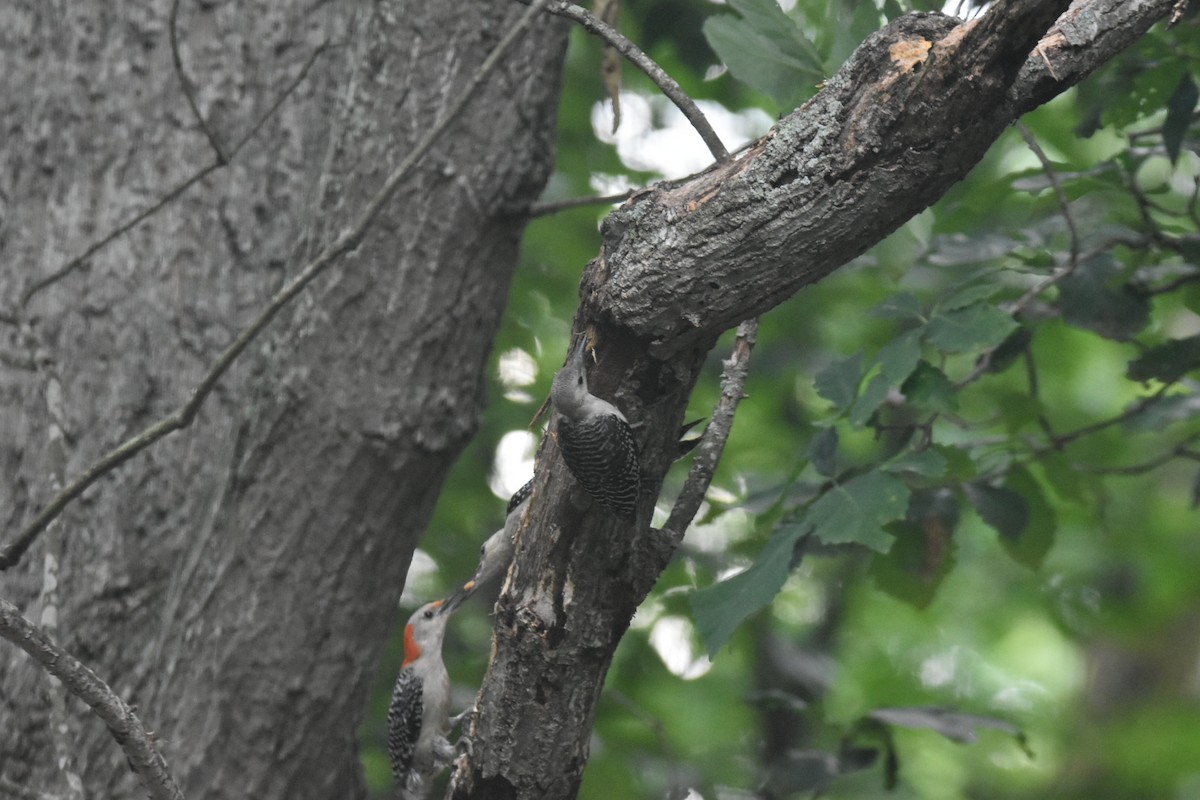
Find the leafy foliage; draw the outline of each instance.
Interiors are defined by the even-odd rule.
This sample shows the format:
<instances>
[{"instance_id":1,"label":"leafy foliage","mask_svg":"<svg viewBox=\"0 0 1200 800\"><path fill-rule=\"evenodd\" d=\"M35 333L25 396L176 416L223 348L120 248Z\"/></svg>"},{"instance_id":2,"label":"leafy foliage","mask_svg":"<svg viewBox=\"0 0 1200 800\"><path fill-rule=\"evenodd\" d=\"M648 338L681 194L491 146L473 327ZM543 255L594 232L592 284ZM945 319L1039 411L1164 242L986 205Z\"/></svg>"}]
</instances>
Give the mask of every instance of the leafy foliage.
<instances>
[{"instance_id":1,"label":"leafy foliage","mask_svg":"<svg viewBox=\"0 0 1200 800\"><path fill-rule=\"evenodd\" d=\"M1200 455L1200 131L1195 114L1200 37L1195 11L1176 29L1156 29L1102 71L1022 121L1041 153L1015 131L1003 137L966 181L856 262L763 317L746 394L706 508L622 643L602 701L581 797L660 796L689 786L712 798L718 785L861 798L893 783L912 796L1062 797L1177 796L1192 790L1200 709L1182 681L1200 649L1194 622L1200 601L1195 511ZM529 383L497 378L480 433L448 483L426 543L429 596L472 573L479 544L504 513L494 456L503 435L525 430L562 358L582 265L596 253L601 209L586 207L533 222L493 359L522 351L534 365ZM677 31L664 31L650 8L626 7L622 27L691 92L734 108L757 104L773 114L804 100L886 16L944 7L942 2L797 2L786 12L770 0L733 0L726 10L681 15ZM559 165L546 199L585 195L622 173L636 183L654 176L630 171L592 127L600 46L577 33L570 57L560 118ZM477 608L460 612L445 648L465 706L486 665L490 620ZM691 416L708 416L716 397L723 342L694 395ZM980 725L1017 736L1019 748L993 735L959 746ZM382 709L395 663L384 664L375 708ZM749 707L751 693L791 701ZM379 716L363 732L378 742ZM625 90L644 91L634 75Z\"/></svg>"}]
</instances>

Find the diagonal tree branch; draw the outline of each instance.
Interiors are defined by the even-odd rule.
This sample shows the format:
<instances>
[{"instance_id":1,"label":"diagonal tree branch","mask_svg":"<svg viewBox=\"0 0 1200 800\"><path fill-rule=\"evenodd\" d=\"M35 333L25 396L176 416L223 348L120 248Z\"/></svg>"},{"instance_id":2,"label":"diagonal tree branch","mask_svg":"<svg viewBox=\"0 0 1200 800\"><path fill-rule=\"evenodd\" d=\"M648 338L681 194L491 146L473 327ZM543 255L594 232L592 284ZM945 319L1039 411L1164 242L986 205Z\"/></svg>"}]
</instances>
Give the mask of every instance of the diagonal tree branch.
<instances>
[{"instance_id":1,"label":"diagonal tree branch","mask_svg":"<svg viewBox=\"0 0 1200 800\"><path fill-rule=\"evenodd\" d=\"M674 545L678 545L699 508L707 491L731 430L737 407L744 396L744 389L749 369L749 358L756 341L758 318L740 323L731 355L724 363L724 370L721 381L721 392L703 437L695 449L692 463L685 483L662 529Z\"/></svg>"},{"instance_id":2,"label":"diagonal tree branch","mask_svg":"<svg viewBox=\"0 0 1200 800\"><path fill-rule=\"evenodd\" d=\"M439 140L467 105L484 81L495 69L504 55L542 9L547 0L535 0L498 43L439 121L431 127L403 161L395 168L353 224L341 234L274 295L270 302L217 358L183 405L110 451L90 466L50 500L47 504L22 530L15 540L0 551L0 571L13 566L41 532L70 502L101 477L168 434L190 425L207 396L236 359L278 313L314 279L332 265L359 246L382 209L414 167Z\"/></svg>"},{"instance_id":3,"label":"diagonal tree branch","mask_svg":"<svg viewBox=\"0 0 1200 800\"><path fill-rule=\"evenodd\" d=\"M163 757L154 744L141 721L129 706L102 680L90 669L53 642L40 628L24 618L17 607L8 601L0 598L0 635L25 651L51 675L60 680L69 691L87 703L108 726L114 738L125 752L130 765L154 800L183 800L183 795L171 774Z\"/></svg>"},{"instance_id":4,"label":"diagonal tree branch","mask_svg":"<svg viewBox=\"0 0 1200 800\"><path fill-rule=\"evenodd\" d=\"M981 19L965 24L937 15L903 17L868 39L813 99L792 113L735 161L716 166L690 181L645 190L608 217L603 226L602 268L588 271L582 293L596 310L648 345L656 358L667 358L772 307L846 263L925 208L970 171L998 136L1024 112L1077 82L1169 11L1168 0L1132 4L1103 0L1080 4L1012 0L998 3ZM1054 65L1056 80L1033 50L1036 45ZM1055 16L1072 5L1049 36Z\"/></svg>"}]
</instances>

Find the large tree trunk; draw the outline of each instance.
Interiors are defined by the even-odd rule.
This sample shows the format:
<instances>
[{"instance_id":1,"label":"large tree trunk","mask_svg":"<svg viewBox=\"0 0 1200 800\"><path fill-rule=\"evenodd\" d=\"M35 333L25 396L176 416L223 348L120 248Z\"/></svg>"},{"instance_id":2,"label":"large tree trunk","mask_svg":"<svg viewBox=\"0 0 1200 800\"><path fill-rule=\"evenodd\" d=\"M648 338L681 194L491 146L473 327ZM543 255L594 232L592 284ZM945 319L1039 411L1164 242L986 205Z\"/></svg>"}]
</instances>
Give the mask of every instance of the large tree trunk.
<instances>
[{"instance_id":1,"label":"large tree trunk","mask_svg":"<svg viewBox=\"0 0 1200 800\"><path fill-rule=\"evenodd\" d=\"M58 638L140 709L188 798L350 798L364 795L355 735L411 557L449 466L476 427L487 358L516 259L522 209L538 195L551 166L553 124L566 39L563 23L545 16L528 31L437 148L386 206L364 243L296 301L221 383L191 427L158 443L91 489L64 514ZM29 323L62 380L68 477L183 401L214 358L289 274L345 228L422 134L437 121L523 7L508 0L182 3L178 12L179 50L203 117L226 153L291 84L322 42L332 45L243 150L153 217L20 306L22 291L213 160L213 151L184 98L169 49L169 3L92 1L0 9L3 148L0 310ZM46 374L0 365L0 520L8 540L51 494ZM48 726L47 676L14 647L0 645L0 777L39 792L66 794ZM74 703L65 741L88 796L138 795L123 755L101 723ZM0 594L38 618L44 540L0 577ZM4 326L4 349L18 352L30 342Z\"/></svg>"},{"instance_id":2,"label":"large tree trunk","mask_svg":"<svg viewBox=\"0 0 1200 800\"><path fill-rule=\"evenodd\" d=\"M738 157L684 182L658 186L637 195L605 220L601 253L585 271L574 331L596 333L597 363L588 376L593 393L615 402L639 429L645 488L636 526L624 525L601 509L587 510L550 435L542 443L529 510L516 534L515 562L497 607L494 653L472 725L476 745L457 771L452 792L458 798L570 798L576 794L586 759L595 706L614 652L635 611L673 554L684 531L648 527L656 492L677 448L675 438L701 365L719 335L734 324L762 313L875 244L962 179L1013 120L1077 82L1167 14L1173 2L999 0L982 18L965 24L937 14L904 16L867 40L818 95Z\"/></svg>"}]
</instances>

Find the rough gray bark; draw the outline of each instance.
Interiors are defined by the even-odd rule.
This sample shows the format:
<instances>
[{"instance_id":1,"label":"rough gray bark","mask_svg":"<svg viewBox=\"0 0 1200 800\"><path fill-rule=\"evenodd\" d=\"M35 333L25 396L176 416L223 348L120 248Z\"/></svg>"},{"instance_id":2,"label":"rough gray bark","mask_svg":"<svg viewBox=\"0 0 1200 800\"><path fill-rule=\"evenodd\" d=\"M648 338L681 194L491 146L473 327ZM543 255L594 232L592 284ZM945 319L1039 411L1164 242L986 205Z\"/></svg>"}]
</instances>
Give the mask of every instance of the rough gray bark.
<instances>
[{"instance_id":1,"label":"rough gray bark","mask_svg":"<svg viewBox=\"0 0 1200 800\"><path fill-rule=\"evenodd\" d=\"M487 357L514 265L524 209L537 195L549 171L565 25L548 17L535 24L418 173L400 189L362 246L303 295L221 384L191 428L160 442L85 493L62 517L61 642L139 709L188 798L323 798L363 796L355 735L411 556L449 466L476 426ZM426 3L391 0L356 5L261 1L180 5L180 54L215 139L231 143L281 94L321 43L334 44L246 149L163 211L33 298L25 312L58 364L69 427L67 476L180 403L213 358L295 268L339 232L453 99L522 7L507 1ZM164 2L128 1L14 5L0 11L3 144L0 310L7 312L22 291L214 158L172 70ZM37 373L0 365L0 531L10 537L47 497L46 406ZM0 779L54 795L64 790L48 736L45 674L14 647L0 644ZM88 796L136 796L123 755L101 722L73 701L69 742ZM43 548L39 541L20 566L0 575L0 594L36 618ZM25 344L1 321L4 350L19 352Z\"/></svg>"},{"instance_id":2,"label":"rough gray bark","mask_svg":"<svg viewBox=\"0 0 1200 800\"><path fill-rule=\"evenodd\" d=\"M638 525L626 526L601 509L590 510L566 471L551 435L543 441L529 511L516 535L516 560L497 608L493 656L473 721L474 753L461 762L450 793L455 798L571 798L578 789L596 704L612 655L635 610L669 560L679 540L647 526L654 500L674 450L674 438L704 357L722 331L779 303L879 241L962 179L1015 117L1066 89L1109 59L1172 9L1170 0L1069 2L1065 0L1001 0L980 20L962 26L941 15L906 16L866 41L817 96L738 158L686 181L656 186L634 197L605 220L601 253L585 270L574 331L596 331L598 364L588 373L591 391L614 402L640 428L644 476Z\"/></svg>"}]
</instances>

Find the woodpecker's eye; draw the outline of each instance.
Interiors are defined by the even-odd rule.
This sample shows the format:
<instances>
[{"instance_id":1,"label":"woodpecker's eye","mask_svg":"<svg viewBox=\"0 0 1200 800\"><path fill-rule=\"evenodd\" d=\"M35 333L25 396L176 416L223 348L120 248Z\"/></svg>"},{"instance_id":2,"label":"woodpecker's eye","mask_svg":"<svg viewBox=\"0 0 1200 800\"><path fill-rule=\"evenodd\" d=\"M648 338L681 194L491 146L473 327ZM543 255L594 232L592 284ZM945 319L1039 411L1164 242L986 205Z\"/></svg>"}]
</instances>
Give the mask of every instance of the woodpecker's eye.
<instances>
[{"instance_id":1,"label":"woodpecker's eye","mask_svg":"<svg viewBox=\"0 0 1200 800\"><path fill-rule=\"evenodd\" d=\"M423 615L425 619L432 619L434 615L434 611L432 610L427 610Z\"/></svg>"},{"instance_id":2,"label":"woodpecker's eye","mask_svg":"<svg viewBox=\"0 0 1200 800\"><path fill-rule=\"evenodd\" d=\"M480 550L480 556L483 557L486 555L486 543L483 545L481 545Z\"/></svg>"}]
</instances>

